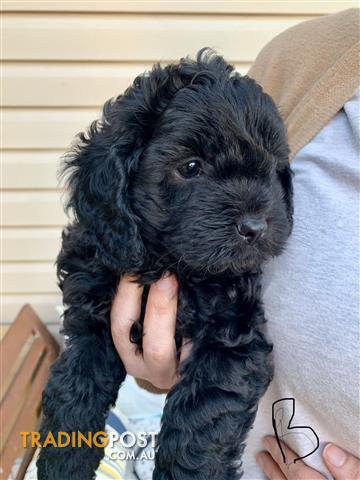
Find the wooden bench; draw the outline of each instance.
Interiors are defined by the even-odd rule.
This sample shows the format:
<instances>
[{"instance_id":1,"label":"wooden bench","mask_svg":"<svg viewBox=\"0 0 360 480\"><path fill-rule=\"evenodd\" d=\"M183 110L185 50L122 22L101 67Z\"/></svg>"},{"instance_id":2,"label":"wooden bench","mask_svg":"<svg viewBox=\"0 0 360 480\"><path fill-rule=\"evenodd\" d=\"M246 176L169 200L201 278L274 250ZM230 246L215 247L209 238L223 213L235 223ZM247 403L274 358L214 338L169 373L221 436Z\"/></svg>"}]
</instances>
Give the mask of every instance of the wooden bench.
<instances>
[{"instance_id":1,"label":"wooden bench","mask_svg":"<svg viewBox=\"0 0 360 480\"><path fill-rule=\"evenodd\" d=\"M41 395L49 375L49 368L59 354L59 347L56 341L34 311L30 305L25 305L22 309L14 322L7 331L0 344L0 378L1 382L0 401L0 480L7 480L16 462L18 466L14 475L15 480L22 479L34 453L34 448L23 448L20 432L38 430L41 410Z\"/></svg>"}]
</instances>

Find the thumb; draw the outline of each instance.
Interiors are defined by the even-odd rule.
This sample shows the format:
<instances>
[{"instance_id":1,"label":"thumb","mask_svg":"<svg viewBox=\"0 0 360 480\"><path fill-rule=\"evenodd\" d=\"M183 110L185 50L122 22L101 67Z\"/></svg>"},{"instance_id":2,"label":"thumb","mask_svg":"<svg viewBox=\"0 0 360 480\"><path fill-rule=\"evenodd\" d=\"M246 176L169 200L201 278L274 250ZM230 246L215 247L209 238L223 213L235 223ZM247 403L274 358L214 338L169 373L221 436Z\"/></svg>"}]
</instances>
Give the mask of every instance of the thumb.
<instances>
[{"instance_id":1,"label":"thumb","mask_svg":"<svg viewBox=\"0 0 360 480\"><path fill-rule=\"evenodd\" d=\"M360 480L360 460L354 456L347 452L341 449L337 446L330 443L326 445L326 446L323 452L323 457L326 465L329 470L332 474L336 480Z\"/></svg>"}]
</instances>

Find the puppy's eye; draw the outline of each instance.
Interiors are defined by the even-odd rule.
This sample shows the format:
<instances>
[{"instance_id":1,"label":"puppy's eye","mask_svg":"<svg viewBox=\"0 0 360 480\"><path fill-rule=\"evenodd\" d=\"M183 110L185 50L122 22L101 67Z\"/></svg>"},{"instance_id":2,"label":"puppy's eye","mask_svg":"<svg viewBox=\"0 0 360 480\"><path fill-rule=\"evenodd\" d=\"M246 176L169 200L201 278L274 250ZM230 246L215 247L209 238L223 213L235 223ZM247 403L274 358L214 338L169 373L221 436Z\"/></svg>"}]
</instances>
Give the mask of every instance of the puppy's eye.
<instances>
[{"instance_id":1,"label":"puppy's eye","mask_svg":"<svg viewBox=\"0 0 360 480\"><path fill-rule=\"evenodd\" d=\"M192 160L187 162L181 166L177 169L180 175L184 178L193 178L198 176L202 173L202 169L201 162L197 160Z\"/></svg>"}]
</instances>

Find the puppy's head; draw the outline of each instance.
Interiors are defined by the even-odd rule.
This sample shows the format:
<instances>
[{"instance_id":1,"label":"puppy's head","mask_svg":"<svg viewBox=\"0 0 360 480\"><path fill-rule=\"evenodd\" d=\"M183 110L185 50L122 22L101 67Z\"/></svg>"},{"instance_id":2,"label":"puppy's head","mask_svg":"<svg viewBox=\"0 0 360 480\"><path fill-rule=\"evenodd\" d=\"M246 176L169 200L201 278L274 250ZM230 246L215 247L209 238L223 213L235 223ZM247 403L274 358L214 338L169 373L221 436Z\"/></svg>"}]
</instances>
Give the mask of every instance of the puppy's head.
<instances>
[{"instance_id":1,"label":"puppy's head","mask_svg":"<svg viewBox=\"0 0 360 480\"><path fill-rule=\"evenodd\" d=\"M123 95L105 103L102 119L94 123L66 161L71 170L70 182L71 192L70 203L81 226L95 239L99 251L115 269L126 271L159 271L179 268L203 274L238 273L256 270L265 259L280 253L291 230L292 218L292 186L285 129L273 102L252 79L238 75L220 56L206 49L199 52L196 60L182 59L180 63L163 68L157 65L147 74L136 78L132 86Z\"/></svg>"}]
</instances>

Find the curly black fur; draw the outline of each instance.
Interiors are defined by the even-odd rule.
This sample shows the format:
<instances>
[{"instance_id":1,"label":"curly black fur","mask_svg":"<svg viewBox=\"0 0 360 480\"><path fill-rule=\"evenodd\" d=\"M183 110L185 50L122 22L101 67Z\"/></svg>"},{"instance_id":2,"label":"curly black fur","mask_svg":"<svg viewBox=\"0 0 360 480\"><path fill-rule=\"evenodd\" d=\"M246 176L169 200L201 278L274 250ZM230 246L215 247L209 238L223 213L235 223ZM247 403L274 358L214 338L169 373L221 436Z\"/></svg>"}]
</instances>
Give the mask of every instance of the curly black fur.
<instances>
[{"instance_id":1,"label":"curly black fur","mask_svg":"<svg viewBox=\"0 0 360 480\"><path fill-rule=\"evenodd\" d=\"M113 345L109 328L109 312L119 278L125 272L139 274L141 283L148 286L167 271L176 273L180 287L176 339L191 338L193 342L191 354L181 367L181 379L168 395L160 432L154 480L232 480L240 477L240 459L246 436L254 420L259 400L266 390L272 377L270 354L272 347L265 336L260 281L262 262L282 251L292 226L292 186L285 129L272 99L250 78L241 76L219 56L204 48L193 61L188 58L164 68L156 64L149 73L137 77L125 93L105 103L101 120L94 122L66 158L70 195L69 207L74 215L73 223L64 230L62 249L58 258L58 275L65 303L64 326L68 347L52 368L52 375L43 396L43 436L49 431L98 431L104 429L106 416L126 375L126 371ZM39 480L91 480L103 454L103 449L78 448L59 449L43 448L38 461ZM267 232L253 244L245 241L236 227L245 216L266 219ZM179 174L178 167L193 159L201 165L201 175L186 179ZM133 331L141 348L141 337Z\"/></svg>"}]
</instances>

